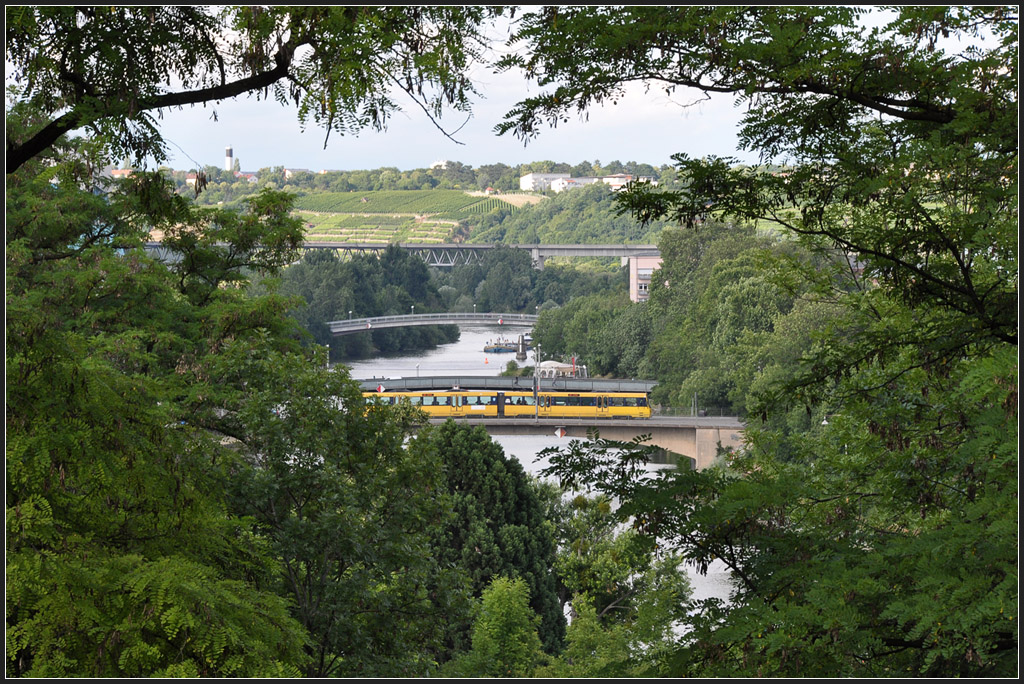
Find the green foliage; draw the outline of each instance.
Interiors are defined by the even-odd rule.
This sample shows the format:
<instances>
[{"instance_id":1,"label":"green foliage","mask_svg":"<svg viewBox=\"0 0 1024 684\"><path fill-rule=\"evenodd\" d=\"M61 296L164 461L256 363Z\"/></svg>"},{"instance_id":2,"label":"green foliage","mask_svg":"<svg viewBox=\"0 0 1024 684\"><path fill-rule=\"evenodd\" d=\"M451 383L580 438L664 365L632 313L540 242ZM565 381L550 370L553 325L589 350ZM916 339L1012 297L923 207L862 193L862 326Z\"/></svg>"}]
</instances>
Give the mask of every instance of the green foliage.
<instances>
[{"instance_id":1,"label":"green foliage","mask_svg":"<svg viewBox=\"0 0 1024 684\"><path fill-rule=\"evenodd\" d=\"M480 677L530 677L543 654L537 632L539 619L530 606L530 593L526 582L520 578L495 577L482 593L480 609L473 624L472 635L472 648L466 655L455 661L448 668L449 673L461 676Z\"/></svg>"},{"instance_id":2,"label":"green foliage","mask_svg":"<svg viewBox=\"0 0 1024 684\"><path fill-rule=\"evenodd\" d=\"M542 271L534 268L528 251L500 246L485 253L482 263L456 266L445 273L436 274L437 282L454 290L469 299L469 307L460 310L472 310L472 303L476 302L478 311L490 311L535 313L544 302L550 301L554 304L561 305L576 297L603 292L621 291L624 287L619 273L604 269L595 271L573 265L546 264Z\"/></svg>"},{"instance_id":3,"label":"green foliage","mask_svg":"<svg viewBox=\"0 0 1024 684\"><path fill-rule=\"evenodd\" d=\"M619 514L661 544L678 547L699 569L720 558L740 582L729 606L706 601L665 666L675 676L1013 676L1018 672L1017 583L1017 17L1015 8L899 7L867 29L866 9L838 7L603 8L546 9L524 20L525 58L509 57L557 87L512 111L504 128L530 138L541 121L611 98L637 77L675 87L735 93L749 104L740 139L767 159L785 157L792 163L784 173L738 167L729 160L676 158L683 185L670 193L643 187L623 200L639 219L673 218L687 226L676 251L664 248L666 291L652 293L651 305L677 311L671 325L679 336L696 329L721 360L701 382L736 371L718 390L767 420L746 430L747 448L729 459L729 470L667 471L643 478L644 449L575 445L552 463L562 480L598 490L622 502ZM715 256L700 245L710 219L774 221L802 248L777 250L787 263L769 279L743 249ZM674 347L659 333L655 352L666 368L685 353L680 370L702 367L704 359L682 339ZM702 269L719 287L700 292L686 275ZM806 302L791 307L775 288L802 294ZM574 67L582 58L595 68L583 75ZM698 295L677 297L676 288Z\"/></svg>"},{"instance_id":4,"label":"green foliage","mask_svg":"<svg viewBox=\"0 0 1024 684\"><path fill-rule=\"evenodd\" d=\"M565 628L564 617L560 609L552 571L555 560L555 547L536 494L519 462L505 456L500 446L492 442L483 427L472 428L449 421L442 425L423 429L412 442L411 449L420 454L436 454L443 464L446 488L453 500L454 516L439 530L433 544L438 562L461 568L469 577L474 595L479 597L494 577L501 576L521 579L528 589L531 609L539 615L538 634L546 652L555 652L560 648ZM453 620L455 648L460 648L462 638L457 621Z\"/></svg>"},{"instance_id":5,"label":"green foliage","mask_svg":"<svg viewBox=\"0 0 1024 684\"><path fill-rule=\"evenodd\" d=\"M174 672L213 676L249 676L293 673L303 665L304 629L288 616L284 599L253 586L253 580L266 575L270 561L245 524L225 513L223 491L230 455L219 442L231 427L221 409L245 389L216 375L227 343L252 351L291 346L281 298L246 299L241 292L243 267L273 271L293 256L289 247L299 236L285 200L269 195L256 199L247 215L194 212L159 177L140 174L119 188L104 188L89 171L96 166L97 145L72 141L7 177L7 533L6 537L8 674L27 676L141 676ZM150 226L192 226L173 269L147 258L141 246ZM9 129L21 122L21 107L7 113ZM231 251L218 243L224 238L238 241Z\"/></svg>"},{"instance_id":6,"label":"green foliage","mask_svg":"<svg viewBox=\"0 0 1024 684\"><path fill-rule=\"evenodd\" d=\"M641 311L639 315L634 314L627 296L621 292L615 296L597 294L575 297L563 307L542 312L534 331L534 337L546 355L560 355L566 358L575 357L581 364L585 362L591 375L611 375L617 377L636 377L636 353L644 346L646 339Z\"/></svg>"},{"instance_id":7,"label":"green foliage","mask_svg":"<svg viewBox=\"0 0 1024 684\"><path fill-rule=\"evenodd\" d=\"M407 328L379 330L364 334L334 338L327 323L353 317L407 314L414 305L422 313L437 311L444 306L424 261L396 247L389 247L382 256L366 255L343 262L330 252L311 250L300 261L281 272L279 289L282 294L301 296L305 303L291 311L291 315L310 333L313 343L330 346L332 358L340 359L367 356L374 350L393 351L429 348L458 339L458 329L454 326L420 326Z\"/></svg>"},{"instance_id":8,"label":"green foliage","mask_svg":"<svg viewBox=\"0 0 1024 684\"><path fill-rule=\"evenodd\" d=\"M630 217L620 215L615 206L613 193L605 184L592 184L579 189L558 193L538 204L524 207L513 213L492 214L482 217L472 235L472 242L502 242L512 244L552 243L557 244L599 244L654 243L664 224L658 223L642 227Z\"/></svg>"},{"instance_id":9,"label":"green foliage","mask_svg":"<svg viewBox=\"0 0 1024 684\"><path fill-rule=\"evenodd\" d=\"M148 561L136 554L73 559L61 554L47 552L40 554L12 554L8 564L8 602L17 608L8 613L7 649L12 658L7 671L33 677L70 677L88 673L125 676L298 676L304 642L301 630L296 630L284 601L268 593L254 591L251 584L218 576L210 567L175 555Z\"/></svg>"},{"instance_id":10,"label":"green foliage","mask_svg":"<svg viewBox=\"0 0 1024 684\"><path fill-rule=\"evenodd\" d=\"M301 357L269 355L241 365L242 374L254 388L239 409L245 460L253 467L239 469L230 486L236 511L252 518L280 564L279 575L272 584L292 599L294 614L310 633L308 676L409 676L430 673L448 622L468 615L468 599L458 570L442 568L431 556L431 535L451 507L443 493L442 469L433 452L409 452L402 445L412 417L390 407L364 408L361 391L344 370L313 366Z\"/></svg>"},{"instance_id":11,"label":"green foliage","mask_svg":"<svg viewBox=\"0 0 1024 684\"><path fill-rule=\"evenodd\" d=\"M435 120L448 108L465 112L475 91L466 73L479 58L483 42L478 28L495 10L483 8L421 7L226 7L92 8L20 6L6 9L8 56L24 98L41 112L40 125L27 137L9 138L7 170L14 171L69 131L85 127L110 141L115 158L141 160L149 156L163 162L166 146L151 112L167 107L214 102L251 93L270 95L280 103L295 104L300 124L312 123L343 136L369 127L383 131L391 115L401 109L390 94L395 85Z\"/></svg>"},{"instance_id":12,"label":"green foliage","mask_svg":"<svg viewBox=\"0 0 1024 684\"><path fill-rule=\"evenodd\" d=\"M608 498L578 495L568 500L557 486L546 483L538 485L555 530L558 552L555 565L563 608L571 604L572 618L567 634L567 648L551 662L552 671L559 676L633 676L657 673L667 645L674 640L673 631L689 610L689 583L682 569L683 558L677 554L664 552L631 527L623 527Z\"/></svg>"}]
</instances>

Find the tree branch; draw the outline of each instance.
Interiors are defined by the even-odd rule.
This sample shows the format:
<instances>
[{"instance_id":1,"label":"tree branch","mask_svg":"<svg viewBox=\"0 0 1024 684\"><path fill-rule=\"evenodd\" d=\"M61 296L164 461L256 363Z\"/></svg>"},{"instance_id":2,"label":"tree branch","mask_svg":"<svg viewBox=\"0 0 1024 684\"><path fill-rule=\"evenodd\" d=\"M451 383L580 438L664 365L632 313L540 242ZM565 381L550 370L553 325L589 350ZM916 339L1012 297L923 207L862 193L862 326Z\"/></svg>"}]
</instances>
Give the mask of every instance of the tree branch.
<instances>
[{"instance_id":1,"label":"tree branch","mask_svg":"<svg viewBox=\"0 0 1024 684\"><path fill-rule=\"evenodd\" d=\"M226 99L268 87L288 75L292 57L297 46L285 44L275 56L276 67L230 83L195 90L161 95L139 101L136 112L201 103ZM6 173L10 174L18 170L24 164L50 147L65 133L117 114L123 103L117 100L113 105L106 105L100 112L87 115L79 105L53 121L26 141L19 144L7 143Z\"/></svg>"}]
</instances>

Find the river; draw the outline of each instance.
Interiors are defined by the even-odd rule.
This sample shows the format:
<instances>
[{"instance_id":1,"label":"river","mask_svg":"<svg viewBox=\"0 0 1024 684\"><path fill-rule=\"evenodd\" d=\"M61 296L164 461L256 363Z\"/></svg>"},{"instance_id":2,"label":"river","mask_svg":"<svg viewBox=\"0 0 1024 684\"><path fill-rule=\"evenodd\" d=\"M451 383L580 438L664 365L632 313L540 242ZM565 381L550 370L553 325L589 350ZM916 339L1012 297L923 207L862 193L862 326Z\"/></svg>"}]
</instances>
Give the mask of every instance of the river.
<instances>
[{"instance_id":1,"label":"river","mask_svg":"<svg viewBox=\"0 0 1024 684\"><path fill-rule=\"evenodd\" d=\"M347 363L353 378L360 380L424 376L498 376L510 361L515 360L515 353L488 354L483 351L485 345L500 338L515 340L526 328L461 327L459 341L414 354L383 356ZM529 436L495 435L491 439L500 445L506 454L519 460L526 471L538 477L547 462L537 458L538 453L549 447L567 446L570 439L551 436ZM712 598L728 599L731 580L728 572L722 561L715 561L705 576L700 575L687 565L695 599ZM527 361L517 363L521 365L534 365L532 353Z\"/></svg>"}]
</instances>

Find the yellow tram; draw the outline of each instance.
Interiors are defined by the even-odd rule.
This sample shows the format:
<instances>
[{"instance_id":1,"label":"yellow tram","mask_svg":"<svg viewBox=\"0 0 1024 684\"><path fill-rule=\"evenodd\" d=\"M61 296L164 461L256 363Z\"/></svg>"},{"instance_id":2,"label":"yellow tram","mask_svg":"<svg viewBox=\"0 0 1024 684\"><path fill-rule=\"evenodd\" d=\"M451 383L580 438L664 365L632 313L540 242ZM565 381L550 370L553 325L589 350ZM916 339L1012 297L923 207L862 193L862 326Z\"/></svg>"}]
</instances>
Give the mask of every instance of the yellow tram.
<instances>
[{"instance_id":1,"label":"yellow tram","mask_svg":"<svg viewBox=\"0 0 1024 684\"><path fill-rule=\"evenodd\" d=\"M651 412L647 394L643 392L597 392L539 391L536 396L532 391L453 390L449 391L409 391L363 392L368 403L397 404L404 400L421 409L432 417L503 418L530 417L573 418L650 418Z\"/></svg>"}]
</instances>

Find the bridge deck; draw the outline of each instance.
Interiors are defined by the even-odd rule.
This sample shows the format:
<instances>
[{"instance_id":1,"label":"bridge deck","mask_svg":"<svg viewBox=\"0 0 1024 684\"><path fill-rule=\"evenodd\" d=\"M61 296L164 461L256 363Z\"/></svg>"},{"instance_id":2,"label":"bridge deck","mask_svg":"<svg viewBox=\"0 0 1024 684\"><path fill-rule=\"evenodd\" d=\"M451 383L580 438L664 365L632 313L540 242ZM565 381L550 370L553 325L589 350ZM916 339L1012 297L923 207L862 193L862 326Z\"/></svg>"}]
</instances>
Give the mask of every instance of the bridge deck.
<instances>
[{"instance_id":1,"label":"bridge deck","mask_svg":"<svg viewBox=\"0 0 1024 684\"><path fill-rule=\"evenodd\" d=\"M470 325L493 326L516 328L531 328L537 321L538 315L515 313L436 313L399 315L346 319L326 323L334 336L353 334L376 329L412 326L439 325Z\"/></svg>"}]
</instances>

